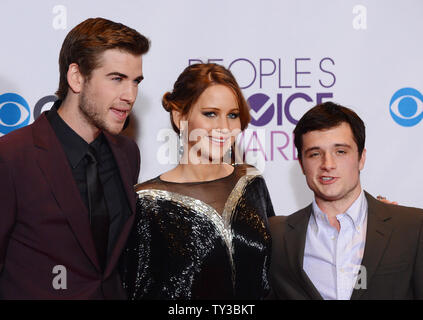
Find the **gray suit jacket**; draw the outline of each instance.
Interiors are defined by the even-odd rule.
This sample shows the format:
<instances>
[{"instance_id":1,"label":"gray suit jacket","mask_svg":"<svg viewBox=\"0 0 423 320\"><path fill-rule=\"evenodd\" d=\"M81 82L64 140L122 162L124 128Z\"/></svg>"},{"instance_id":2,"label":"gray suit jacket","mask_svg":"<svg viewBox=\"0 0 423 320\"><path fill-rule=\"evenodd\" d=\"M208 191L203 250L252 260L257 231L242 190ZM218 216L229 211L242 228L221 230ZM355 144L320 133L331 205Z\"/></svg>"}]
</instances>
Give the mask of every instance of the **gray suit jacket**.
<instances>
[{"instance_id":1,"label":"gray suit jacket","mask_svg":"<svg viewBox=\"0 0 423 320\"><path fill-rule=\"evenodd\" d=\"M367 289L354 289L351 299L423 299L423 209L413 208L386 204L377 200L366 192L364 193L368 202L368 215L366 241L362 265L366 268L367 276ZM272 237L272 252L270 272L272 291L269 299L293 299L297 300L308 299L323 299L303 269L303 261L307 228L312 209L311 205L289 216L276 216L269 219L270 229Z\"/></svg>"}]
</instances>

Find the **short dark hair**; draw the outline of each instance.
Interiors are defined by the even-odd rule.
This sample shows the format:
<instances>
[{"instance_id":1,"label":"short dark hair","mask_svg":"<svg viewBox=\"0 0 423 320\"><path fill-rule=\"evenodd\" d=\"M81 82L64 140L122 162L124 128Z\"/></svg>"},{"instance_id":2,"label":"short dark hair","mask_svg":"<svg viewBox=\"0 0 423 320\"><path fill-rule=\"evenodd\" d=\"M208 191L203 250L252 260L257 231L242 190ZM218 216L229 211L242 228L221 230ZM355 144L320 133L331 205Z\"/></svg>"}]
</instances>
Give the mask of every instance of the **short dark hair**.
<instances>
[{"instance_id":1,"label":"short dark hair","mask_svg":"<svg viewBox=\"0 0 423 320\"><path fill-rule=\"evenodd\" d=\"M358 149L359 157L361 157L365 144L365 126L363 121L355 112L348 108L332 102L325 102L314 107L304 114L297 124L294 130L294 143L297 149L299 161L302 160L303 135L311 131L321 130L333 128L338 126L344 122L350 125L353 135L354 141L356 142Z\"/></svg>"},{"instance_id":2,"label":"short dark hair","mask_svg":"<svg viewBox=\"0 0 423 320\"><path fill-rule=\"evenodd\" d=\"M174 85L172 92L167 92L163 95L162 104L166 111L170 112L170 118L172 126L175 132L179 134L179 130L173 120L172 110L178 111L183 115L188 114L192 107L199 98L202 93L210 86L218 84L223 85L232 90L237 99L239 110L239 116L241 124L241 130L244 130L248 125L251 119L249 111L249 107L237 82L230 70L221 65L213 63L202 63L188 66L179 76Z\"/></svg>"},{"instance_id":3,"label":"short dark hair","mask_svg":"<svg viewBox=\"0 0 423 320\"><path fill-rule=\"evenodd\" d=\"M61 101L66 97L69 87L67 80L67 73L70 64L74 63L78 64L81 72L85 77L89 78L93 70L99 67L99 58L102 53L109 49L119 49L135 55L141 55L147 53L151 44L148 39L135 30L124 25L102 18L90 18L80 23L69 32L62 45L59 58L59 69L60 73L59 86L56 94Z\"/></svg>"}]
</instances>

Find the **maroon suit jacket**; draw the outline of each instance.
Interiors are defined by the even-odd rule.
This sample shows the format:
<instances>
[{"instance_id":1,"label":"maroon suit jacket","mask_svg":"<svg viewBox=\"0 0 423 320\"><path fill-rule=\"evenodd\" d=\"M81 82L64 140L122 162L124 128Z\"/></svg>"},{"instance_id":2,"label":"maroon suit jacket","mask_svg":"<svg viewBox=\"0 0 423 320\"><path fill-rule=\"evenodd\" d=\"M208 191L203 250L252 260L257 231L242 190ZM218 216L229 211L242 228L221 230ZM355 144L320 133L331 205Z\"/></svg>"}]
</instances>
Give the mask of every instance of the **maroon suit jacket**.
<instances>
[{"instance_id":1,"label":"maroon suit jacket","mask_svg":"<svg viewBox=\"0 0 423 320\"><path fill-rule=\"evenodd\" d=\"M44 113L33 124L10 133L0 138L0 299L117 299L125 297L116 266L132 225L134 217L136 197L133 186L137 182L140 164L140 154L135 142L125 137L105 134L116 161L131 209L131 214L125 224L104 272L101 272L90 228L88 211L82 200L63 149ZM57 289L58 278L62 287ZM63 266L57 271L56 266Z\"/></svg>"}]
</instances>

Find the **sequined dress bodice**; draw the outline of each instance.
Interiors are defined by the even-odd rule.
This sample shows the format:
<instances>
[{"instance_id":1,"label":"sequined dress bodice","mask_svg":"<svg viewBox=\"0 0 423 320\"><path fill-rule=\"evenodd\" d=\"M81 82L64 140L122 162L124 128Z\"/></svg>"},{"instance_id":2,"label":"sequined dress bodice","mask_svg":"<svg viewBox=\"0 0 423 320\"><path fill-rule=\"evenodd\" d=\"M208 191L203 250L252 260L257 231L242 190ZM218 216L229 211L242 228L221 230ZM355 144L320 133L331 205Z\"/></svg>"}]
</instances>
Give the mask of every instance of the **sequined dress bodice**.
<instances>
[{"instance_id":1,"label":"sequined dress bodice","mask_svg":"<svg viewBox=\"0 0 423 320\"><path fill-rule=\"evenodd\" d=\"M130 299L262 299L269 291L268 274L271 241L267 226L267 218L274 215L273 209L264 179L249 166L236 164L232 174L224 178L208 182L192 183L175 183L163 181L158 177L137 186L138 200L134 226L129 238L121 260L121 272L123 284Z\"/></svg>"}]
</instances>

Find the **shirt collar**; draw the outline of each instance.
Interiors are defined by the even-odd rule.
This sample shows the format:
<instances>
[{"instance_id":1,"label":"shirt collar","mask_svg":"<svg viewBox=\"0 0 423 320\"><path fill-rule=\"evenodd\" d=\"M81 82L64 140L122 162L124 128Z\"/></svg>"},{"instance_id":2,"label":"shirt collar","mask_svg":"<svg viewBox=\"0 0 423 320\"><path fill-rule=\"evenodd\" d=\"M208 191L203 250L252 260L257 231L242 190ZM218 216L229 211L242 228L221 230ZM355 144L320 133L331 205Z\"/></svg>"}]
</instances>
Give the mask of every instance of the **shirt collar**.
<instances>
[{"instance_id":1,"label":"shirt collar","mask_svg":"<svg viewBox=\"0 0 423 320\"><path fill-rule=\"evenodd\" d=\"M358 232L361 230L367 215L367 201L364 195L364 191L362 189L359 196L346 211L344 214L352 220L354 227L355 231ZM319 227L323 223L330 225L329 220L326 214L322 212L322 211L319 207L313 198L312 209L313 223L315 224L318 233L320 229Z\"/></svg>"},{"instance_id":2,"label":"shirt collar","mask_svg":"<svg viewBox=\"0 0 423 320\"><path fill-rule=\"evenodd\" d=\"M365 218L367 214L367 202L362 189L361 192L359 196L347 210L346 213L352 220L354 224L354 227L356 231L360 231L360 229L364 222Z\"/></svg>"},{"instance_id":3,"label":"shirt collar","mask_svg":"<svg viewBox=\"0 0 423 320\"><path fill-rule=\"evenodd\" d=\"M70 127L66 123L60 116L57 111L63 101L58 100L54 104L51 109L47 113L47 118L58 138L63 147L68 160L72 168L76 168L81 161L85 156L89 148L89 144L83 139ZM97 151L100 149L100 145L104 142L103 135L104 134L100 134L91 144Z\"/></svg>"}]
</instances>

